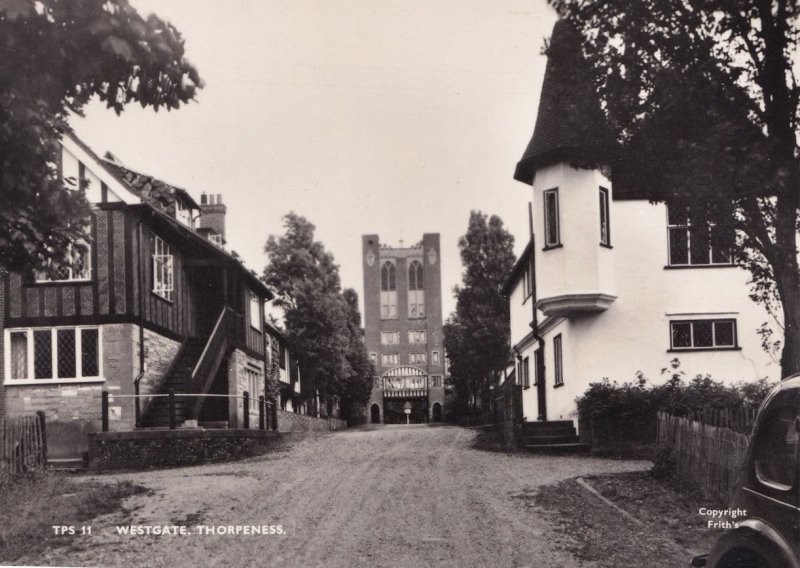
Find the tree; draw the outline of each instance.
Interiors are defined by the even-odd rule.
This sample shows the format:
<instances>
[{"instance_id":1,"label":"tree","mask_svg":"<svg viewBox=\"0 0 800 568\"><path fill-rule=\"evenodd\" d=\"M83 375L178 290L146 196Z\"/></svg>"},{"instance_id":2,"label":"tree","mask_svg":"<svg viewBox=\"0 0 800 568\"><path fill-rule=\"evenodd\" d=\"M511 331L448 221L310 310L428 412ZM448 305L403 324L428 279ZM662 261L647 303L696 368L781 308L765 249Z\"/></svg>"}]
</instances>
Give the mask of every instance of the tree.
<instances>
[{"instance_id":1,"label":"tree","mask_svg":"<svg viewBox=\"0 0 800 568\"><path fill-rule=\"evenodd\" d=\"M355 406L364 405L369 401L375 369L369 359L364 340L358 301L358 295L355 290L348 288L343 291L342 298L346 318L348 346L345 356L350 368L350 373L344 377L339 390L347 416L351 416Z\"/></svg>"},{"instance_id":2,"label":"tree","mask_svg":"<svg viewBox=\"0 0 800 568\"><path fill-rule=\"evenodd\" d=\"M49 260L59 263L70 262L68 245L81 237L88 218L88 206L82 192L65 190L77 189L76 180L58 180L58 139L68 130L69 113L79 114L89 100L96 96L119 114L128 103L137 102L145 107L174 109L193 99L197 88L202 86L198 73L184 58L184 42L179 32L171 25L152 15L145 20L124 0L0 0L0 125L0 266L8 270L19 270L31 265L43 266Z\"/></svg>"},{"instance_id":3,"label":"tree","mask_svg":"<svg viewBox=\"0 0 800 568\"><path fill-rule=\"evenodd\" d=\"M752 273L753 298L776 310L785 331L781 362L783 377L800 370L800 274L797 257L798 208L800 204L800 171L798 167L798 118L800 91L796 75L796 56L800 35L798 3L790 0L619 0L611 3L598 0L549 0L582 36L584 53L595 72L596 87L619 147L612 171L614 186L640 188L652 200L689 205L713 223L735 229L735 259Z\"/></svg>"},{"instance_id":4,"label":"tree","mask_svg":"<svg viewBox=\"0 0 800 568\"><path fill-rule=\"evenodd\" d=\"M339 272L332 255L326 251L322 243L314 240L315 226L302 216L291 212L284 216L285 235L279 236L271 235L264 247L270 261L261 278L275 294L274 304L283 311L286 335L296 352L302 375L320 394L327 401L339 394L342 377L350 376L351 370L347 357L350 341L347 318L342 297Z\"/></svg>"},{"instance_id":5,"label":"tree","mask_svg":"<svg viewBox=\"0 0 800 568\"><path fill-rule=\"evenodd\" d=\"M444 344L450 363L450 371L461 410L471 401L473 412L478 398L485 404L488 399L488 386L497 384L500 373L508 363L510 337L508 300L502 294L503 284L514 266L513 237L504 227L501 219L494 215L489 218L479 211L471 211L467 233L459 239L460 254L464 268L463 287L455 286L454 293L457 300L455 313L451 315L444 327Z\"/></svg>"}]
</instances>

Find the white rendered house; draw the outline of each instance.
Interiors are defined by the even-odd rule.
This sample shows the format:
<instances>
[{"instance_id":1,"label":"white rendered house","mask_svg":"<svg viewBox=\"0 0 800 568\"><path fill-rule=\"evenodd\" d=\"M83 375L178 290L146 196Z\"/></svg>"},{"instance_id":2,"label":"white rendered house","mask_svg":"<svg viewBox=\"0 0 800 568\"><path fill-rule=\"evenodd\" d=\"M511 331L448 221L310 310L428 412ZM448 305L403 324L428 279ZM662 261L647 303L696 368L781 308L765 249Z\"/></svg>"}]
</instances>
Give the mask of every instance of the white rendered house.
<instances>
[{"instance_id":1,"label":"white rendered house","mask_svg":"<svg viewBox=\"0 0 800 568\"><path fill-rule=\"evenodd\" d=\"M534 135L515 171L515 179L531 186L533 236L507 283L511 320L511 342L516 363L515 379L523 386L523 412L525 421L577 420L576 399L594 382L607 378L621 382L634 380L638 370L653 382L662 382L662 370L677 358L688 379L700 373L728 383L780 377L780 366L762 348L757 328L770 318L764 309L748 298L748 272L732 264L730 254L720 246L714 227L691 225L686 210L650 202L643 196L629 190L617 192L602 168L574 167L597 159L599 145L605 141L602 114L586 68L575 34L563 21L554 28Z\"/></svg>"}]
</instances>

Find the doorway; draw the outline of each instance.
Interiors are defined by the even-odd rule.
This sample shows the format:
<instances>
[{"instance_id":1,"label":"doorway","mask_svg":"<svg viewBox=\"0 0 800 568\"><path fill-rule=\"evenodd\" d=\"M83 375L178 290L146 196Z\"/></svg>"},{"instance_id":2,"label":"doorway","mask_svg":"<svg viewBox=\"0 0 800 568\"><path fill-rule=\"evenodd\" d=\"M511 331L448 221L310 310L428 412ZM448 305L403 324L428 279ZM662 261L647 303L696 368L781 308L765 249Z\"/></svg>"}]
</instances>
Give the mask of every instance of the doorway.
<instances>
[{"instance_id":1,"label":"doorway","mask_svg":"<svg viewBox=\"0 0 800 568\"><path fill-rule=\"evenodd\" d=\"M433 404L432 411L432 418L433 422L442 422L442 407L440 403L437 402Z\"/></svg>"},{"instance_id":2,"label":"doorway","mask_svg":"<svg viewBox=\"0 0 800 568\"><path fill-rule=\"evenodd\" d=\"M380 409L379 405L375 404L374 403L371 407L371 423L375 424L379 424L380 422Z\"/></svg>"}]
</instances>

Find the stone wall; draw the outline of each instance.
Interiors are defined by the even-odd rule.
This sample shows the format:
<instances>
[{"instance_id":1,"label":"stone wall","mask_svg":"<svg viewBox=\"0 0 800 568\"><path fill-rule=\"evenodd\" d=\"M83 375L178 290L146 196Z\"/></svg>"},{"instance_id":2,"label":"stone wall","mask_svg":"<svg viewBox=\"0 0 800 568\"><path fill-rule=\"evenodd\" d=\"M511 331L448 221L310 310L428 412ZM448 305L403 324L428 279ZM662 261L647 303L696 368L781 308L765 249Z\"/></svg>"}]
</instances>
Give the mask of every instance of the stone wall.
<instances>
[{"instance_id":1,"label":"stone wall","mask_svg":"<svg viewBox=\"0 0 800 568\"><path fill-rule=\"evenodd\" d=\"M277 415L278 431L283 432L299 432L320 431L341 430L346 429L347 425L344 420L334 418L328 419L317 418L305 415L298 414L281 410L277 410Z\"/></svg>"},{"instance_id":2,"label":"stone wall","mask_svg":"<svg viewBox=\"0 0 800 568\"><path fill-rule=\"evenodd\" d=\"M92 470L141 469L182 466L244 458L260 454L281 443L282 435L275 432L256 430L149 430L130 432L93 433L89 435L89 466Z\"/></svg>"},{"instance_id":3,"label":"stone wall","mask_svg":"<svg viewBox=\"0 0 800 568\"><path fill-rule=\"evenodd\" d=\"M241 397L246 390L251 398L248 410L250 428L258 427L259 421L259 412L257 403L258 397L264 394L264 362L252 357L237 349L230 356L228 367L228 380L229 394L237 397L229 399L229 424L236 429L244 426L244 401ZM257 373L258 377L254 388L250 383L248 369Z\"/></svg>"},{"instance_id":4,"label":"stone wall","mask_svg":"<svg viewBox=\"0 0 800 568\"><path fill-rule=\"evenodd\" d=\"M144 329L145 357L145 372L140 382L140 394L160 394L165 377L180 349L181 343L150 330ZM138 371L138 350L139 338L138 334L134 337L137 373Z\"/></svg>"}]
</instances>

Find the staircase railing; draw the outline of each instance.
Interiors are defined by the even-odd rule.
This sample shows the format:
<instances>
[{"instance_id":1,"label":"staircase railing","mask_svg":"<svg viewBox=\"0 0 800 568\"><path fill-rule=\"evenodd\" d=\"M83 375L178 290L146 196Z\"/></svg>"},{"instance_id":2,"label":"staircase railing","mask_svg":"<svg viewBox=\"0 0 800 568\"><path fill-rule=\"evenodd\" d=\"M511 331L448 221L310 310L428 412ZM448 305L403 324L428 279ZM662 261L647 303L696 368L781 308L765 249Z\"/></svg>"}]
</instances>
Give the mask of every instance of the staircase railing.
<instances>
[{"instance_id":1,"label":"staircase railing","mask_svg":"<svg viewBox=\"0 0 800 568\"><path fill-rule=\"evenodd\" d=\"M219 368L235 341L236 335L236 327L238 320L238 314L231 308L226 305L221 312L201 354L191 374L191 392L195 394L206 394L209 390ZM196 418L202 405L203 399L198 397L191 416Z\"/></svg>"}]
</instances>

